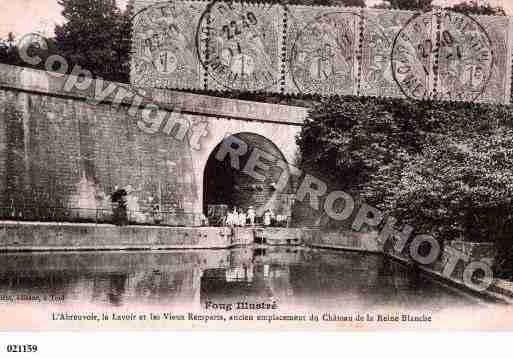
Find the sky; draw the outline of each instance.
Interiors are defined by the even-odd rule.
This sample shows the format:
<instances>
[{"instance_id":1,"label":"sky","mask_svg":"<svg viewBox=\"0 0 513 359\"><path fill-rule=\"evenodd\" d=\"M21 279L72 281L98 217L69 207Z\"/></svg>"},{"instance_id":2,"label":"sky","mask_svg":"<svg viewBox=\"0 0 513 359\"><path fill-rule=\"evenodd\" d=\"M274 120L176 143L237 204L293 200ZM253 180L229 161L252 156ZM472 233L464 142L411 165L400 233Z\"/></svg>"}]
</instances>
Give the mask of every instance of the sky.
<instances>
[{"instance_id":1,"label":"sky","mask_svg":"<svg viewBox=\"0 0 513 359\"><path fill-rule=\"evenodd\" d=\"M53 36L55 24L64 22L61 15L62 7L58 4L58 0L0 0L0 38L5 38L6 34L11 31L18 35L22 35L27 33L39 31L48 36ZM128 0L116 0L119 6L124 8Z\"/></svg>"},{"instance_id":2,"label":"sky","mask_svg":"<svg viewBox=\"0 0 513 359\"><path fill-rule=\"evenodd\" d=\"M41 32L47 36L53 36L53 30L56 23L62 23L61 8L58 4L57 0L0 0L0 38L5 38L8 32L12 31L17 35L22 35L31 32ZM500 5L504 7L509 15L513 15L513 0L489 0L490 3ZM463 0L435 0L436 4L448 5L461 2ZM381 0L366 0L367 7L381 2ZM118 5L124 9L128 0L117 0Z\"/></svg>"}]
</instances>

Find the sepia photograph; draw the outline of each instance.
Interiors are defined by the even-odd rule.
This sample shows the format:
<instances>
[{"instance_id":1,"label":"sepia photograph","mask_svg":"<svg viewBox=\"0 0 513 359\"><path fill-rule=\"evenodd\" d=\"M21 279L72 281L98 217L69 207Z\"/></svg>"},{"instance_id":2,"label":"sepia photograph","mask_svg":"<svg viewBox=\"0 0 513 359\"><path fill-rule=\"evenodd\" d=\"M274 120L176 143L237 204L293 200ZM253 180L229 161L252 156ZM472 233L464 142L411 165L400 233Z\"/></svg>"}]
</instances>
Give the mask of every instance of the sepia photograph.
<instances>
[{"instance_id":1,"label":"sepia photograph","mask_svg":"<svg viewBox=\"0 0 513 359\"><path fill-rule=\"evenodd\" d=\"M0 332L222 331L397 332L513 331L513 0L247 0L0 0ZM1 353L38 353L38 345L20 341L4 343Z\"/></svg>"}]
</instances>

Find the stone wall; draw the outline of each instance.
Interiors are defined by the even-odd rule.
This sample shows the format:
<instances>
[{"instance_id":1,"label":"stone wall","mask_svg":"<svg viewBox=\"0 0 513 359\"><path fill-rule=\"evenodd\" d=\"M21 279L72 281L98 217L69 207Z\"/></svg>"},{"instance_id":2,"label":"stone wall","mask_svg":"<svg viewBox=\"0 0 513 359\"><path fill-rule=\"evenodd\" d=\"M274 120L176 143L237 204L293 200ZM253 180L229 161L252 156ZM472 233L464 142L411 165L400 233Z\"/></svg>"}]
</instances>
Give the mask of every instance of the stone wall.
<instances>
[{"instance_id":1,"label":"stone wall","mask_svg":"<svg viewBox=\"0 0 513 359\"><path fill-rule=\"evenodd\" d=\"M92 105L83 101L23 92L0 90L0 111L3 120L0 127L1 142L0 161L4 170L1 197L2 206L15 212L15 216L27 219L36 219L43 215L45 208L59 208L72 209L67 216L75 216L84 219L107 219L111 208L109 197L117 188L130 188L128 202L134 221L148 222L153 202L160 203L162 211L177 214L166 218L168 224L188 223L195 194L191 154L189 147L171 137L162 135L150 136L138 129L135 118L127 115L127 107L114 108L109 104Z\"/></svg>"},{"instance_id":2,"label":"stone wall","mask_svg":"<svg viewBox=\"0 0 513 359\"><path fill-rule=\"evenodd\" d=\"M22 224L15 222L2 222L0 229L0 251L38 251L67 250L74 251L81 250L166 249L230 248L234 246L253 243L252 232L241 230L235 231L229 228L199 227L167 227L145 226L117 226L105 224L44 223L26 222Z\"/></svg>"},{"instance_id":3,"label":"stone wall","mask_svg":"<svg viewBox=\"0 0 513 359\"><path fill-rule=\"evenodd\" d=\"M368 252L373 252L382 253L382 246L376 239L377 236L375 232L366 233L362 233L351 231L342 230L338 231L322 231L318 229L302 229L301 231L302 241L305 245L313 247L334 249L347 250L358 250Z\"/></svg>"},{"instance_id":4,"label":"stone wall","mask_svg":"<svg viewBox=\"0 0 513 359\"><path fill-rule=\"evenodd\" d=\"M289 162L293 159L296 151L295 137L307 112L304 108L234 100L174 91L128 89L127 85L106 82L95 78L87 88L75 76L57 76L53 73L4 65L0 65L0 218L22 220L111 222L113 214L110 197L117 188L126 188L129 220L133 223L179 225L200 225L203 206L203 179L206 163L212 152L227 134L246 132L264 136L277 146ZM165 116L162 126L151 133L141 128L144 106L150 103L158 105ZM187 123L186 134L179 137L180 123ZM194 135L201 137L201 146L192 145ZM138 106L133 106L134 99L141 94L145 94ZM197 124L205 126L205 132L195 133ZM178 125L168 129L169 123ZM155 214L156 205L161 213Z\"/></svg>"}]
</instances>

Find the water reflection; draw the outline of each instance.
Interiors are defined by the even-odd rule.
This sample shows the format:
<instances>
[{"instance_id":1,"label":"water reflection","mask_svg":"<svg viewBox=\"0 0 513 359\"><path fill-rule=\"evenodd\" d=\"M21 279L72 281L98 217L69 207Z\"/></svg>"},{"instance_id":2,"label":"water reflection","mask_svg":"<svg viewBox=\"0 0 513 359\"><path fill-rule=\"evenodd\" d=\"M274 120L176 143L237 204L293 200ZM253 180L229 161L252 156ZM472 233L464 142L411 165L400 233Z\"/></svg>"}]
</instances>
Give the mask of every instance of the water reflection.
<instances>
[{"instance_id":1,"label":"water reflection","mask_svg":"<svg viewBox=\"0 0 513 359\"><path fill-rule=\"evenodd\" d=\"M63 304L78 303L106 304L113 306L144 304L199 306L206 301L235 303L240 301L257 302L277 301L282 307L290 305L318 309L367 309L398 305L403 308L436 310L454 306L480 304L478 300L431 281L404 266L378 255L312 249L276 247L246 247L232 250L140 252L48 253L0 254L0 293L3 297L24 295L33 298L55 296L64 297Z\"/></svg>"}]
</instances>

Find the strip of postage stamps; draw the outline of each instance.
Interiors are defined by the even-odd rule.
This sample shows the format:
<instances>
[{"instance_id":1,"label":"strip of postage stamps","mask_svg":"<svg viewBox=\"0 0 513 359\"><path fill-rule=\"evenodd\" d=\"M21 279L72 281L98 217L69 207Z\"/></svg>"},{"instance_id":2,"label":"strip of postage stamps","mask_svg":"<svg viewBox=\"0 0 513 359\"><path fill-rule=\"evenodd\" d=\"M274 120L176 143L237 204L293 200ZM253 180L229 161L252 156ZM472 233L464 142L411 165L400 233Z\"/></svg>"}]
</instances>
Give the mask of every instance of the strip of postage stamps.
<instances>
[{"instance_id":1,"label":"strip of postage stamps","mask_svg":"<svg viewBox=\"0 0 513 359\"><path fill-rule=\"evenodd\" d=\"M339 95L352 95L459 101L475 101L508 104L511 100L511 85L513 21L510 17L479 16L475 17L440 9L425 13L398 10L292 5L282 2L175 1L171 3L150 3L140 1L134 19L132 82L135 86L174 89L192 89L216 91L241 91L288 94Z\"/></svg>"}]
</instances>

